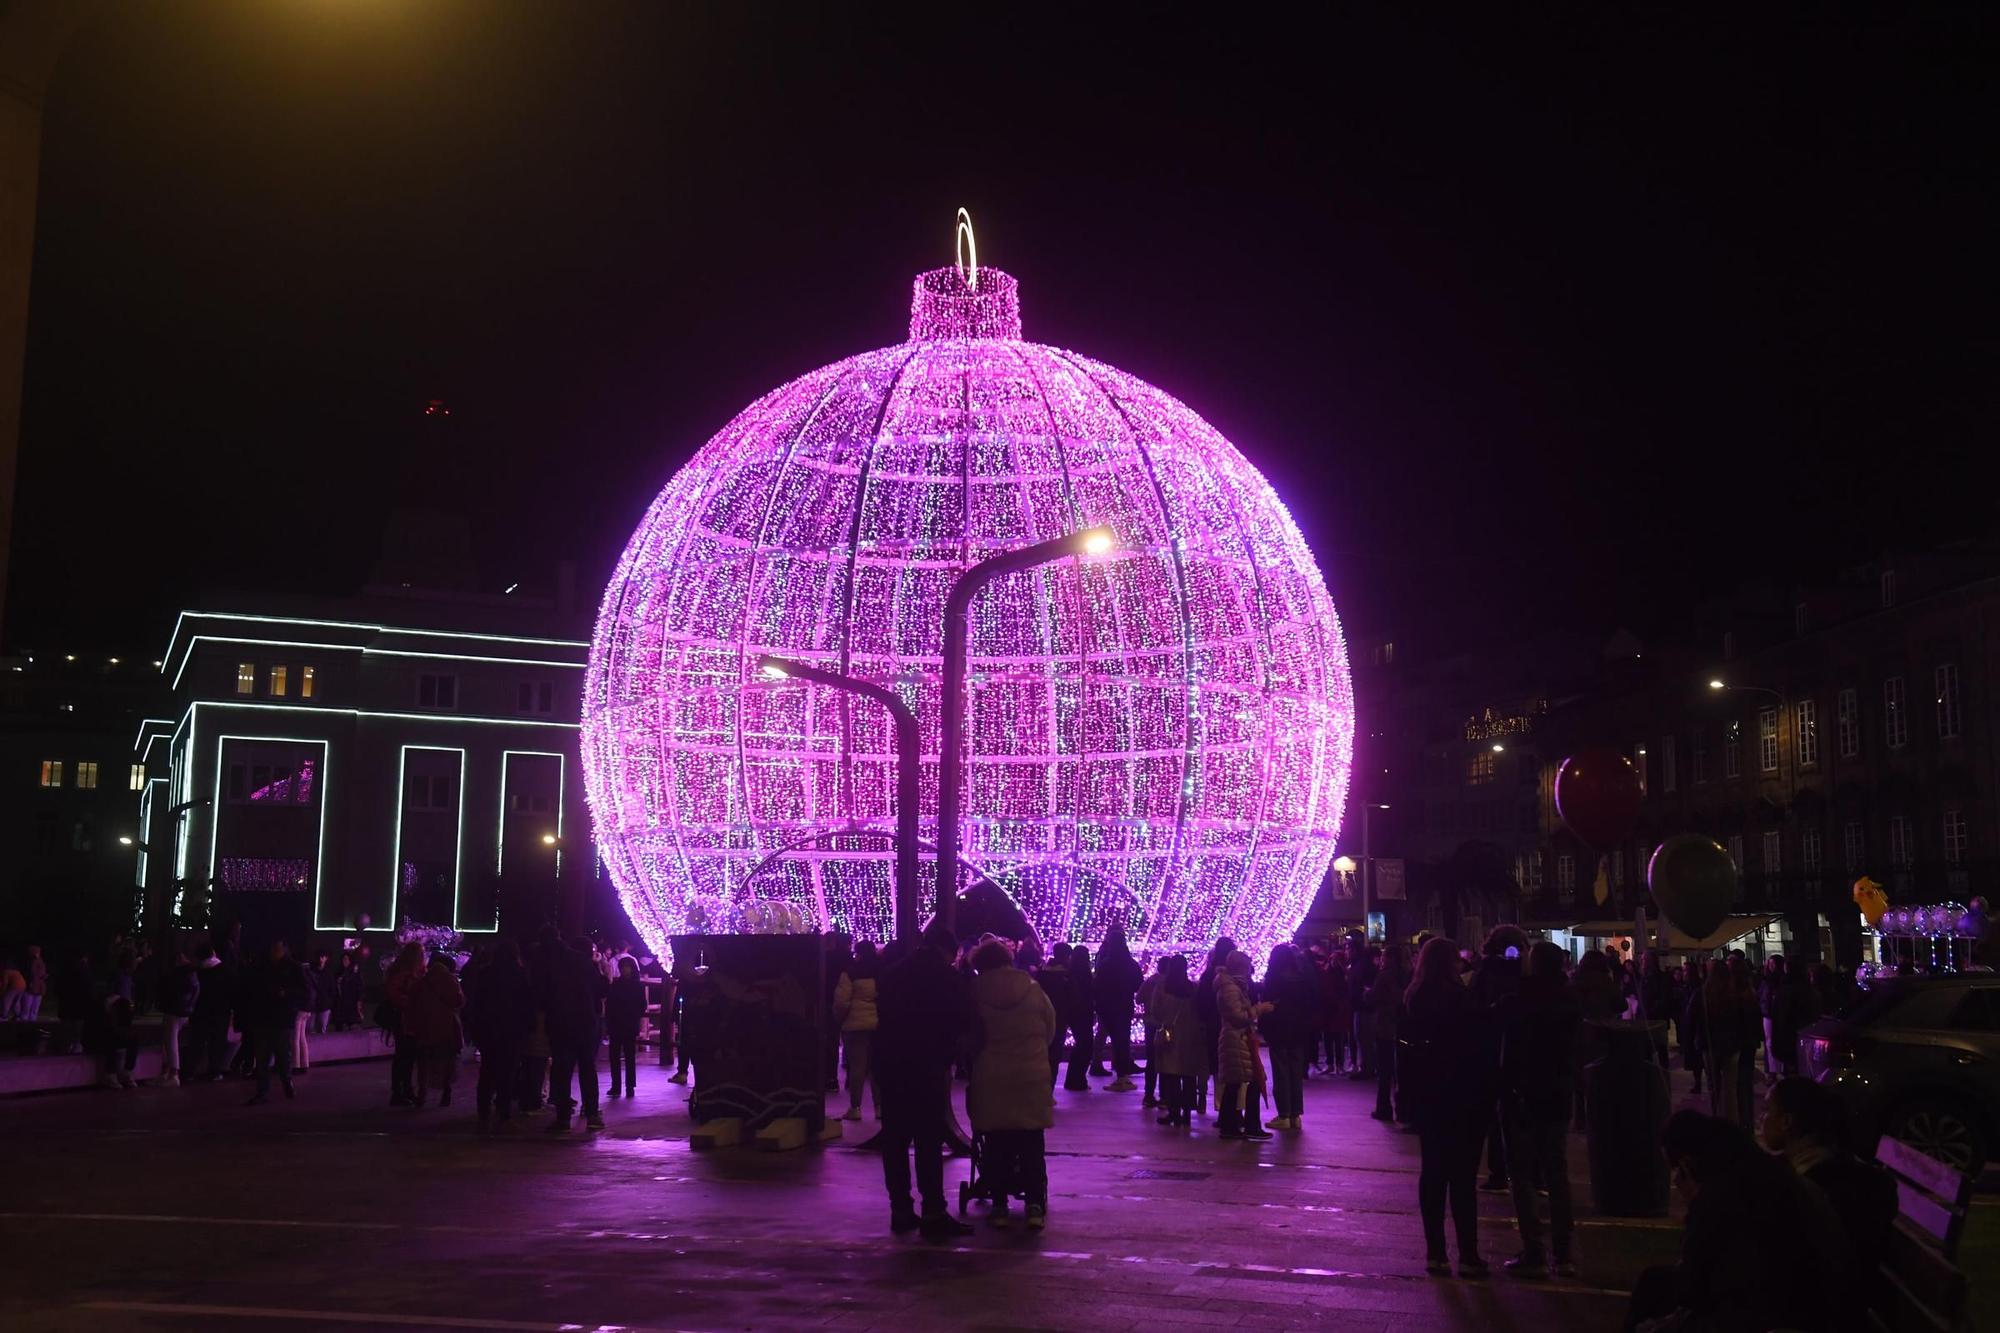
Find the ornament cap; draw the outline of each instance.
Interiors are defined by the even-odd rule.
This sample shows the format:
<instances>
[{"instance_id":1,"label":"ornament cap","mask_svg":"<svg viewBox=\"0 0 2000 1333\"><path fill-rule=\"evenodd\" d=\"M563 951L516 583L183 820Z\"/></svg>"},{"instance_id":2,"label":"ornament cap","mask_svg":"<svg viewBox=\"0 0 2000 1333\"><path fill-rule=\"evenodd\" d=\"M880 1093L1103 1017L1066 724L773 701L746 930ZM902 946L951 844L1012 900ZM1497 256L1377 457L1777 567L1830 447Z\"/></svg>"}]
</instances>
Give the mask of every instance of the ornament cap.
<instances>
[{"instance_id":1,"label":"ornament cap","mask_svg":"<svg viewBox=\"0 0 2000 1333\"><path fill-rule=\"evenodd\" d=\"M911 342L953 339L987 339L1020 340L1022 331L1017 282L1012 276L991 267L977 267L975 280L969 280L967 270L956 265L920 273L914 280L909 336Z\"/></svg>"}]
</instances>

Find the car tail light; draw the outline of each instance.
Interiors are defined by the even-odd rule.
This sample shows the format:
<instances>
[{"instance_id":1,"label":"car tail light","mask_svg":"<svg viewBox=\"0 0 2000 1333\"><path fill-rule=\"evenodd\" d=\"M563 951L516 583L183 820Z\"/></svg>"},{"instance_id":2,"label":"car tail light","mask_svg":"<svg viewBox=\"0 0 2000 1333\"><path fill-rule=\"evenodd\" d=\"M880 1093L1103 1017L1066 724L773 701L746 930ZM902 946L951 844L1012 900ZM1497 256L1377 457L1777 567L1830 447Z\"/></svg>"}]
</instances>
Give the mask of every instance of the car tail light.
<instances>
[{"instance_id":1,"label":"car tail light","mask_svg":"<svg viewBox=\"0 0 2000 1333\"><path fill-rule=\"evenodd\" d=\"M1848 1037L1836 1035L1812 1038L1812 1049L1813 1063L1820 1068L1848 1067L1854 1063L1856 1052L1854 1041Z\"/></svg>"}]
</instances>

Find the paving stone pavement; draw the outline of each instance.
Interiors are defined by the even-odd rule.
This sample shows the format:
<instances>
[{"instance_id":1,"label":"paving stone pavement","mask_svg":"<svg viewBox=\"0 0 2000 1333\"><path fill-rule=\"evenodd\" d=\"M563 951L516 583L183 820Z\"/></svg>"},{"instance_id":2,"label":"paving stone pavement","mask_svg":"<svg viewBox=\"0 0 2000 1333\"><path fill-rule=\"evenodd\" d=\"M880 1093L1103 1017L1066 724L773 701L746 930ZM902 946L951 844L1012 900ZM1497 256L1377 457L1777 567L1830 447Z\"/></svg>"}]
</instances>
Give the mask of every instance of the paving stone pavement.
<instances>
[{"instance_id":1,"label":"paving stone pavement","mask_svg":"<svg viewBox=\"0 0 2000 1333\"><path fill-rule=\"evenodd\" d=\"M649 1069L637 1096L607 1106L607 1131L547 1138L543 1118L507 1133L478 1134L468 1105L412 1112L386 1107L386 1068L380 1064L319 1068L299 1081L299 1101L245 1109L243 1084L62 1094L0 1102L0 1142L9 1146L0 1183L0 1329L515 1329L1034 1328L1094 1330L1201 1327L1387 1330L1617 1328L1631 1279L1646 1264L1672 1260L1679 1224L1669 1219L1603 1219L1590 1212L1581 1136L1572 1138L1572 1175L1581 1205L1578 1281L1540 1284L1424 1277L1414 1138L1369 1120L1373 1088L1339 1078L1310 1081L1303 1130L1259 1146L1158 1127L1136 1093L1058 1093L1058 1127L1049 1134L1053 1204L1045 1234L988 1228L947 1247L889 1235L878 1158L854 1145L873 1123L847 1124L848 1142L784 1154L691 1152L684 1091ZM1519 1246L1506 1196L1481 1196L1483 1248L1496 1265ZM947 1165L952 1193L966 1166Z\"/></svg>"}]
</instances>

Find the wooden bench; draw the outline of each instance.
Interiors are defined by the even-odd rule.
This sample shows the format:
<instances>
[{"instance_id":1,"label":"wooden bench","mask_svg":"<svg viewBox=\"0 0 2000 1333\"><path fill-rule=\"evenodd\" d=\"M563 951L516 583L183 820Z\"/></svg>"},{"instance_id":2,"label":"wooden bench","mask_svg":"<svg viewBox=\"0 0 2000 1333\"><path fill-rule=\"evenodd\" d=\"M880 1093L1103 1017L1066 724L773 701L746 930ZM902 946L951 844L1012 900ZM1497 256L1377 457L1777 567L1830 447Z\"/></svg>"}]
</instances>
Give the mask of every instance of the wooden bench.
<instances>
[{"instance_id":1,"label":"wooden bench","mask_svg":"<svg viewBox=\"0 0 2000 1333\"><path fill-rule=\"evenodd\" d=\"M1895 1139L1882 1137L1876 1157L1897 1179L1898 1215L1890 1235L1889 1252L1881 1260L1885 1291L1880 1306L1870 1312L1871 1326L1886 1333L1958 1333L1967 1328L1967 1281L1954 1261L1968 1212L1972 1183L1967 1176Z\"/></svg>"}]
</instances>

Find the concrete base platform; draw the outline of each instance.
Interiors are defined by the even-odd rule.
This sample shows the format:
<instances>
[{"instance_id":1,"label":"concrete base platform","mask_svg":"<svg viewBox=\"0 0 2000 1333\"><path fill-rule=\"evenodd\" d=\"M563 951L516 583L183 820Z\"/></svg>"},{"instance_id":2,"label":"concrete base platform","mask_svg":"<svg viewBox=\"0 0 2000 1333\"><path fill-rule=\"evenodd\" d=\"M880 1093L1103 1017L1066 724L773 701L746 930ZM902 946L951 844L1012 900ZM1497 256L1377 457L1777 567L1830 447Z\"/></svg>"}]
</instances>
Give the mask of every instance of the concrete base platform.
<instances>
[{"instance_id":1,"label":"concrete base platform","mask_svg":"<svg viewBox=\"0 0 2000 1333\"><path fill-rule=\"evenodd\" d=\"M87 1054L0 1057L0 1097L96 1087L101 1073L97 1057ZM387 1058L390 1052L379 1029L371 1027L309 1036L308 1049L313 1065L346 1063L350 1061ZM139 1048L132 1077L142 1083L150 1083L159 1077L162 1052L157 1045Z\"/></svg>"}]
</instances>

